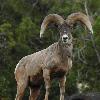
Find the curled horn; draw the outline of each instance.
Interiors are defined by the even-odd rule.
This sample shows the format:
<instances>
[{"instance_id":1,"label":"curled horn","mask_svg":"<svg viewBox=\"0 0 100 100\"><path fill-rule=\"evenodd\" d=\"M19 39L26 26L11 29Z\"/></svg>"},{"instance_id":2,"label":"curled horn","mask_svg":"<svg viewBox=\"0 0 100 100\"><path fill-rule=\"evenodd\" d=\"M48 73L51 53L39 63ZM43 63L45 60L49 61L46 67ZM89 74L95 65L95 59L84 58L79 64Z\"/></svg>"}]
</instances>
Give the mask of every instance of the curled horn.
<instances>
[{"instance_id":1,"label":"curled horn","mask_svg":"<svg viewBox=\"0 0 100 100\"><path fill-rule=\"evenodd\" d=\"M69 25L73 26L73 23L74 25L76 21L80 21L81 22L85 25L86 25L89 31L93 34L93 31L91 23L88 17L84 14L80 12L76 13L73 13L67 17L66 21Z\"/></svg>"},{"instance_id":2,"label":"curled horn","mask_svg":"<svg viewBox=\"0 0 100 100\"><path fill-rule=\"evenodd\" d=\"M64 20L60 15L56 14L49 14L49 15L45 17L42 23L40 33L40 37L42 37L44 32L46 28L49 23L54 22L57 24L63 24L64 22Z\"/></svg>"}]
</instances>

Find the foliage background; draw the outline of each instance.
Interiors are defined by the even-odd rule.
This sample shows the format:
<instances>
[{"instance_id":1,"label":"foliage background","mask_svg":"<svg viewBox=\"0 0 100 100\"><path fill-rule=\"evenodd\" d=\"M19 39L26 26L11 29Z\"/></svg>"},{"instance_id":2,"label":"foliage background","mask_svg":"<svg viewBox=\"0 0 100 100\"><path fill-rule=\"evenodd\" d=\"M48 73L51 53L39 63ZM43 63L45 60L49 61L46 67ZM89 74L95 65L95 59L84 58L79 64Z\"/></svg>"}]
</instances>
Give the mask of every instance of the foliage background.
<instances>
[{"instance_id":1,"label":"foliage background","mask_svg":"<svg viewBox=\"0 0 100 100\"><path fill-rule=\"evenodd\" d=\"M14 71L15 67L18 62L22 57L40 50L47 47L51 44L58 40L57 29L53 26L51 25L48 29L43 39L39 39L39 33L41 24L45 16L51 13L55 13L59 14L65 18L70 14L74 12L81 11L85 13L85 3L87 3L87 8L89 12L89 16L92 23L93 23L94 35L94 40L96 44L96 48L100 54L100 0L48 0L0 0L0 96L1 100L14 100L16 92L16 82L14 76ZM86 48L82 51L88 64L86 64L80 61L79 56L77 52L84 46L84 42L86 36L87 38L86 32L82 26L76 25L75 29L74 30L73 35L77 41L74 45L76 49L75 50L74 52L75 56L73 64L73 67L67 77L66 88L66 95L71 95L80 91L77 87L77 83L87 84L89 86L86 88L82 87L81 90L83 92L100 92L100 79L99 81L100 75L100 65L97 58L95 50L91 41L86 41ZM53 83L51 90L50 98L53 100L58 100L59 96L59 92L58 83L54 80ZM44 97L44 93L45 91L44 86L42 86L41 91L40 100ZM27 100L27 98L29 94L29 90L27 89L26 94L25 92L24 100L26 99ZM79 39L83 35L84 39Z\"/></svg>"}]
</instances>

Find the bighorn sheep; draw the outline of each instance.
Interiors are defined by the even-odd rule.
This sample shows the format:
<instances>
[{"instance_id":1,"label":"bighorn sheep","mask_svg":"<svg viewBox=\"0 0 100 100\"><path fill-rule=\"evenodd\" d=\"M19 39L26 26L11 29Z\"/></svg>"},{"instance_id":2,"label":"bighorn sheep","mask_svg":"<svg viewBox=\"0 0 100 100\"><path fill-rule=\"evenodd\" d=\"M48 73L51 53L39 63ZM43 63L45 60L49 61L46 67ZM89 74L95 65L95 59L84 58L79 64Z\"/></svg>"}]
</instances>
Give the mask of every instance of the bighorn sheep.
<instances>
[{"instance_id":1,"label":"bighorn sheep","mask_svg":"<svg viewBox=\"0 0 100 100\"><path fill-rule=\"evenodd\" d=\"M44 79L46 91L44 100L48 100L49 91L50 87L50 83L53 78L57 77L59 81L60 91L60 100L64 100L65 85L66 79L66 75L71 67L72 67L72 48L73 50L72 38L71 29L76 22L77 21L79 21L86 25L88 29L91 33L93 33L92 26L87 16L84 14L80 12L76 13L74 13L68 16L68 17L65 21L60 15L56 14L49 14L49 15L45 17L41 26L40 34L40 38L42 36L45 30L49 23L54 22L58 25L59 33L60 33L60 37L59 41L51 45L47 48L38 52L32 54L24 57L20 60L15 69L15 76L17 83L17 89L16 100L22 100L23 95L26 87L29 86L30 90L30 94L29 99L32 100L36 100L39 94L40 90L41 83L43 79Z\"/></svg>"}]
</instances>

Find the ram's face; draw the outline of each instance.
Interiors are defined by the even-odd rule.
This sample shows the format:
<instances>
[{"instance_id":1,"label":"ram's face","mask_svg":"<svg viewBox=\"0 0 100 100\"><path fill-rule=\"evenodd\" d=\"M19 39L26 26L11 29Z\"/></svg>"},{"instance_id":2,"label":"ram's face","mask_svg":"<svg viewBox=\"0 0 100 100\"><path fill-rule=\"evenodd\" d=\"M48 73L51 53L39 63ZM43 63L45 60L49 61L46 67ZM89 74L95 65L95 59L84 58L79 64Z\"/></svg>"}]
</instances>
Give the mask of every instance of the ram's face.
<instances>
[{"instance_id":1,"label":"ram's face","mask_svg":"<svg viewBox=\"0 0 100 100\"><path fill-rule=\"evenodd\" d=\"M71 31L70 27L66 24L62 24L64 25L59 26L60 36L61 41L64 43L68 43L68 42L70 38Z\"/></svg>"}]
</instances>

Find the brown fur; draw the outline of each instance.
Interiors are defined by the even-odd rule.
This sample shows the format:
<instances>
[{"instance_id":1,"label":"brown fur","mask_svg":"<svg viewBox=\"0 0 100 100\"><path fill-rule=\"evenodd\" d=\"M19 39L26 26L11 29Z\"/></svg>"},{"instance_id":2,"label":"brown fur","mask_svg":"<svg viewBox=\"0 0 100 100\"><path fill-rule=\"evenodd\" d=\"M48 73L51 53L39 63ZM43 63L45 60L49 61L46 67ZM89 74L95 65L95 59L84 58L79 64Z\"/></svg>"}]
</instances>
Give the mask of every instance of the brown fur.
<instances>
[{"instance_id":1,"label":"brown fur","mask_svg":"<svg viewBox=\"0 0 100 100\"><path fill-rule=\"evenodd\" d=\"M41 27L40 36L42 35L45 30L47 26L50 22L55 21L58 25L60 29L60 37L59 41L53 44L47 48L38 52L32 54L24 57L20 60L15 69L15 76L17 83L17 90L16 99L14 100L22 100L24 93L26 87L29 86L30 90L30 95L29 100L36 100L38 96L40 91L40 87L42 83L43 79L44 79L46 91L44 100L48 100L49 90L51 86L50 85L52 79L54 78L58 78L59 82L60 92L60 100L64 100L65 86L66 79L66 75L71 68L72 66L72 52L73 46L72 41L72 37L70 29L70 26L68 22L69 19L69 22L74 20L74 17L69 16L67 21L66 21L60 16L56 14L49 14L44 20ZM80 18L80 15L79 13L73 15L73 16L75 15L75 20L77 21L79 17L79 21L80 20L82 20L81 18L87 19L88 18L83 18L84 16ZM67 35L69 38L67 42L68 43L63 43L62 38L65 35ZM85 24L91 31L91 25L89 21L88 19L88 24L85 23ZM76 16L77 14L77 18L76 20Z\"/></svg>"},{"instance_id":2,"label":"brown fur","mask_svg":"<svg viewBox=\"0 0 100 100\"><path fill-rule=\"evenodd\" d=\"M20 100L22 99L17 99L17 98L21 98L20 97L24 91L26 87L27 86L29 86L34 92L37 86L37 90L39 90L38 88L40 87L41 79L46 78L45 82L46 81L47 81L50 76L54 78L56 77L60 79L61 78L67 74L65 73L69 71L67 70L72 66L68 66L71 64L68 65L68 57L69 56L65 55L67 57L66 61L64 60L63 60L62 56L59 52L61 48L59 47L59 43L57 43L59 42L55 43L48 47L48 48L41 51L35 53L31 55L29 55L21 59L17 65L16 69L15 70L15 75L17 83L17 88L20 87L24 89L19 90L18 92L20 91L20 94L17 94L16 98L16 100ZM44 75L42 78L42 72ZM59 75L63 73L63 75L59 76ZM68 47L71 48L71 47L72 46ZM70 60L72 59L70 58L69 58ZM55 73L55 75L52 74ZM45 73L43 73L44 71ZM58 75L57 73L58 71ZM48 79L47 77L48 75ZM34 94L33 92L32 94ZM30 100L32 100L31 98ZM34 98L33 100L35 100ZM47 100L46 98L45 100ZM63 62L64 61L66 62ZM55 76L56 75L58 76Z\"/></svg>"}]
</instances>

